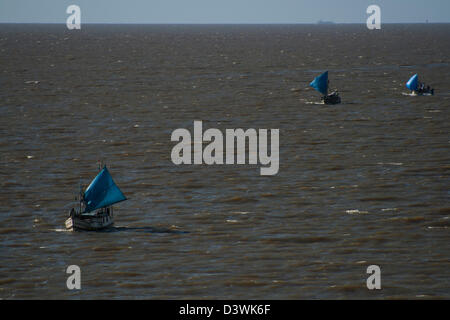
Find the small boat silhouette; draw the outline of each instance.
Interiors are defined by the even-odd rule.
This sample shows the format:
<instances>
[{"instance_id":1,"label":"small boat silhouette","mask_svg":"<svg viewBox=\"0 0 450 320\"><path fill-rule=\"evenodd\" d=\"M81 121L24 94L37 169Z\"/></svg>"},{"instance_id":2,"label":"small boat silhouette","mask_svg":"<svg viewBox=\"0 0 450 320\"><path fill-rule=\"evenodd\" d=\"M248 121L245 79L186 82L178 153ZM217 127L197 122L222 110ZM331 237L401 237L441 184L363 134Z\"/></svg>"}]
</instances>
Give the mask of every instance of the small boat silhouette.
<instances>
[{"instance_id":1,"label":"small boat silhouette","mask_svg":"<svg viewBox=\"0 0 450 320\"><path fill-rule=\"evenodd\" d=\"M414 95L434 95L434 89L429 86L425 86L425 84L420 82L419 79L418 74L415 74L407 81L406 86L411 92Z\"/></svg>"},{"instance_id":2,"label":"small boat silhouette","mask_svg":"<svg viewBox=\"0 0 450 320\"><path fill-rule=\"evenodd\" d=\"M329 83L328 76L328 70L315 78L310 84L311 88L312 87L323 95L321 99L324 103L325 104L337 104L341 103L341 99L338 92L336 91L331 92L333 93L328 94Z\"/></svg>"},{"instance_id":3,"label":"small boat silhouette","mask_svg":"<svg viewBox=\"0 0 450 320\"><path fill-rule=\"evenodd\" d=\"M83 193L80 185L79 209L72 208L69 213L69 218L66 219L65 224L66 228L72 230L101 230L113 226L114 222L113 208L112 205L119 202L127 200L121 191L114 182L105 164L103 168L93 180Z\"/></svg>"}]
</instances>

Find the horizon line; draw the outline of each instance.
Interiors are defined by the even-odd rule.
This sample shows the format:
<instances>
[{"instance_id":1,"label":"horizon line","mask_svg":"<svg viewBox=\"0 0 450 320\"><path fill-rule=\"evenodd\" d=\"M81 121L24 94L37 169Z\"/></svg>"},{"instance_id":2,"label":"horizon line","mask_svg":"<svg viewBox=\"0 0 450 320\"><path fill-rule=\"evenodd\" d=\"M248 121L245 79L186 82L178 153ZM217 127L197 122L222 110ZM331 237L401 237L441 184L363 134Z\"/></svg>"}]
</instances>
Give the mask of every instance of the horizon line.
<instances>
[{"instance_id":1,"label":"horizon line","mask_svg":"<svg viewBox=\"0 0 450 320\"><path fill-rule=\"evenodd\" d=\"M320 20L317 22L309 22L311 23L303 22L85 22L80 25L329 25L341 25L345 24L362 25L366 25L366 22L340 22L326 21ZM66 25L66 22L4 22L0 21L0 24L43 24L62 25ZM382 23L383 25L406 24L450 24L450 22L428 22L386 22Z\"/></svg>"}]
</instances>

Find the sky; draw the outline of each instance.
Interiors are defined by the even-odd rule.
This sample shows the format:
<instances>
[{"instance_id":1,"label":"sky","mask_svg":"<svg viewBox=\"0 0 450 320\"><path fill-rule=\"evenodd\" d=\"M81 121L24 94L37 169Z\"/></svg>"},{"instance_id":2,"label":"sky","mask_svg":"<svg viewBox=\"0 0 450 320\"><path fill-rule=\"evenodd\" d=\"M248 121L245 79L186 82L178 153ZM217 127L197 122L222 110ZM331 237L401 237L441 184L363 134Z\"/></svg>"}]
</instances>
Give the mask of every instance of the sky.
<instances>
[{"instance_id":1,"label":"sky","mask_svg":"<svg viewBox=\"0 0 450 320\"><path fill-rule=\"evenodd\" d=\"M75 4L81 8L81 23L214 23L219 24L226 23L315 23L320 20L331 21L338 23L365 23L369 15L365 12L369 5L376 4L381 8L381 23L408 23L439 22L450 23L450 0L296 0L0 0L0 23L65 23L69 15L65 12L69 5Z\"/></svg>"}]
</instances>

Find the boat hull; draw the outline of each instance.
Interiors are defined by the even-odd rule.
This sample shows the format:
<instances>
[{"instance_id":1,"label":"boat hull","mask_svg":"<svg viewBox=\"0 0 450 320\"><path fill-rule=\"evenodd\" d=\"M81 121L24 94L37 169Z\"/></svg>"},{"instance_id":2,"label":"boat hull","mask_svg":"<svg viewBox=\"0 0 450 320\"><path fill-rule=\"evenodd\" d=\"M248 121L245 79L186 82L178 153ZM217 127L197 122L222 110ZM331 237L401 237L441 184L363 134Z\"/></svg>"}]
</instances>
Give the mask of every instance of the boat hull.
<instances>
[{"instance_id":1,"label":"boat hull","mask_svg":"<svg viewBox=\"0 0 450 320\"><path fill-rule=\"evenodd\" d=\"M341 103L341 99L339 95L335 94L332 94L322 97L322 102L323 100L324 104L334 105L335 104L339 104Z\"/></svg>"},{"instance_id":2,"label":"boat hull","mask_svg":"<svg viewBox=\"0 0 450 320\"><path fill-rule=\"evenodd\" d=\"M434 95L434 90L432 91L414 92L414 95L421 96L430 96Z\"/></svg>"},{"instance_id":3,"label":"boat hull","mask_svg":"<svg viewBox=\"0 0 450 320\"><path fill-rule=\"evenodd\" d=\"M99 215L88 216L86 215L73 215L66 219L65 223L66 229L71 230L82 230L93 231L105 229L114 226L114 219L112 215L101 214Z\"/></svg>"}]
</instances>

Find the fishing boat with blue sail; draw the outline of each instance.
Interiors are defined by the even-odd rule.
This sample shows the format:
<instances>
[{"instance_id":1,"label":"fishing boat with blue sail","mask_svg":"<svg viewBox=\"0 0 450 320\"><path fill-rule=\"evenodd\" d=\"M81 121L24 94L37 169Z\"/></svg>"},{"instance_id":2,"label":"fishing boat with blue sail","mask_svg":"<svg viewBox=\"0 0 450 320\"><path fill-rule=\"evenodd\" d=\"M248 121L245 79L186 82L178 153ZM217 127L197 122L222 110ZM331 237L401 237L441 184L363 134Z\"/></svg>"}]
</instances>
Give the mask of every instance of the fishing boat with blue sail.
<instances>
[{"instance_id":1,"label":"fishing boat with blue sail","mask_svg":"<svg viewBox=\"0 0 450 320\"><path fill-rule=\"evenodd\" d=\"M429 86L430 85L425 86L425 84L420 82L419 79L418 74L415 74L407 81L406 86L411 92L412 95L434 95L434 89Z\"/></svg>"},{"instance_id":2,"label":"fishing boat with blue sail","mask_svg":"<svg viewBox=\"0 0 450 320\"><path fill-rule=\"evenodd\" d=\"M113 226L114 222L114 217L112 205L127 199L115 183L105 165L103 168L93 180L83 193L81 186L80 185L79 208L72 208L69 213L69 216L65 222L66 228L72 230L101 230Z\"/></svg>"},{"instance_id":3,"label":"fishing boat with blue sail","mask_svg":"<svg viewBox=\"0 0 450 320\"><path fill-rule=\"evenodd\" d=\"M328 74L328 70L315 78L310 84L311 88L312 87L323 95L321 99L321 101L325 104L330 104L332 105L341 103L341 99L337 90L333 91L332 93L328 94L329 85Z\"/></svg>"}]
</instances>

